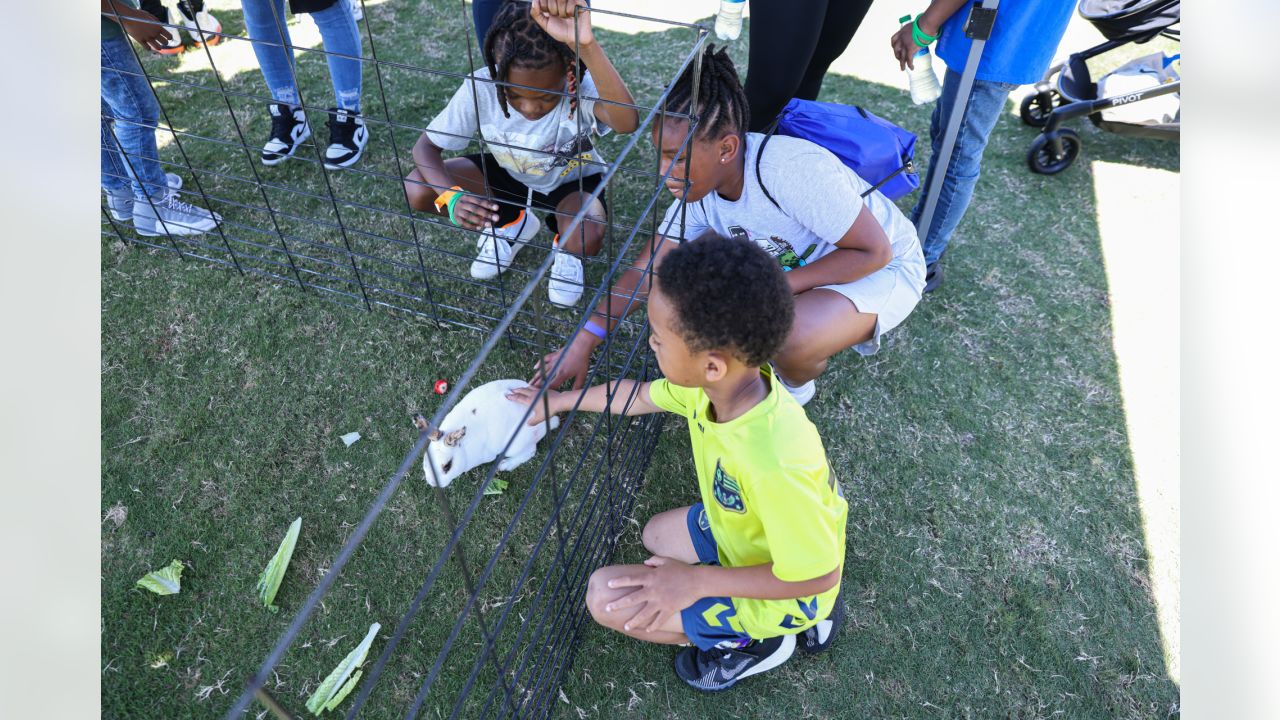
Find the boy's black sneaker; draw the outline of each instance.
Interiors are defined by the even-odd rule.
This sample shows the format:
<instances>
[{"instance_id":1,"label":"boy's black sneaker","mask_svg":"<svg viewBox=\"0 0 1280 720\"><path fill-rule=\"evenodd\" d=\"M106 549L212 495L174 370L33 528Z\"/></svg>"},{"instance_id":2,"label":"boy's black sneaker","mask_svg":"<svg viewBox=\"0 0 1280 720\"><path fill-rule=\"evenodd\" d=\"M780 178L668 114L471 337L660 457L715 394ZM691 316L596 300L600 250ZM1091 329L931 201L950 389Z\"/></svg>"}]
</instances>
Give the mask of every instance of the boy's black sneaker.
<instances>
[{"instance_id":1,"label":"boy's black sneaker","mask_svg":"<svg viewBox=\"0 0 1280 720\"><path fill-rule=\"evenodd\" d=\"M798 649L808 654L814 654L828 649L836 636L842 628L845 621L845 613L842 595L844 588L840 589L834 601L832 610L827 617L816 624L800 633L797 640Z\"/></svg>"},{"instance_id":2,"label":"boy's black sneaker","mask_svg":"<svg viewBox=\"0 0 1280 720\"><path fill-rule=\"evenodd\" d=\"M330 118L328 122L330 138L330 143L326 151L324 164L327 169L341 169L351 166L359 160L368 141L368 134L364 119L358 114L345 109L331 108L329 112Z\"/></svg>"},{"instance_id":3,"label":"boy's black sneaker","mask_svg":"<svg viewBox=\"0 0 1280 720\"><path fill-rule=\"evenodd\" d=\"M943 279L943 270L941 264L941 259L926 267L926 281L923 289L923 293L930 293L937 289L941 284Z\"/></svg>"},{"instance_id":4,"label":"boy's black sneaker","mask_svg":"<svg viewBox=\"0 0 1280 720\"><path fill-rule=\"evenodd\" d=\"M694 647L685 648L677 654L674 665L676 674L691 687L706 692L716 692L727 690L742 679L764 672L780 665L792 656L797 643L796 635L790 634L767 639L754 641L748 646L737 649L724 649L718 648L707 651Z\"/></svg>"},{"instance_id":5,"label":"boy's black sneaker","mask_svg":"<svg viewBox=\"0 0 1280 720\"><path fill-rule=\"evenodd\" d=\"M304 112L301 107L294 107L284 103L269 103L269 109L272 120L270 136L261 153L261 160L264 165L273 166L292 156L297 149L311 134Z\"/></svg>"}]
</instances>

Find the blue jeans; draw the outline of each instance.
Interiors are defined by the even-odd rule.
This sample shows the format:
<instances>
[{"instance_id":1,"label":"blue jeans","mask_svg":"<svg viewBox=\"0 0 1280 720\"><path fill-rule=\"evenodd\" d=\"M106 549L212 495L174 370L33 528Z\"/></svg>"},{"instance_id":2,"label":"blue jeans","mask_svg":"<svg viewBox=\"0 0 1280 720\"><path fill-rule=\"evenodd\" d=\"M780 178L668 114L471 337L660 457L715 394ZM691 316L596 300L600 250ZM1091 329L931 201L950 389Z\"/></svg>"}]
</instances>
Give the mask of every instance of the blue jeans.
<instances>
[{"instance_id":1,"label":"blue jeans","mask_svg":"<svg viewBox=\"0 0 1280 720\"><path fill-rule=\"evenodd\" d=\"M108 190L117 190L130 184L135 198L144 199L149 195L156 199L162 198L168 191L164 172L159 163L155 132L161 110L126 36L101 39L101 186Z\"/></svg>"},{"instance_id":2,"label":"blue jeans","mask_svg":"<svg viewBox=\"0 0 1280 720\"><path fill-rule=\"evenodd\" d=\"M936 166L931 160L920 195L910 217L919 232L926 265L931 266L940 258L969 206L980 172L982 157L990 134L1003 111L1008 95L1018 85L975 79L952 154L941 187L931 226L927 232L918 227ZM947 68L941 95L932 113L930 132L933 157L937 157L954 107L961 75Z\"/></svg>"},{"instance_id":3,"label":"blue jeans","mask_svg":"<svg viewBox=\"0 0 1280 720\"><path fill-rule=\"evenodd\" d=\"M301 101L295 77L296 68L292 48L284 47L291 44L285 11L285 0L243 0L243 18L265 81L274 100L289 105L300 105ZM325 51L361 58L361 37L347 0L337 0L330 8L310 14L319 28ZM362 63L358 60L326 55L337 107L359 113L362 87Z\"/></svg>"}]
</instances>

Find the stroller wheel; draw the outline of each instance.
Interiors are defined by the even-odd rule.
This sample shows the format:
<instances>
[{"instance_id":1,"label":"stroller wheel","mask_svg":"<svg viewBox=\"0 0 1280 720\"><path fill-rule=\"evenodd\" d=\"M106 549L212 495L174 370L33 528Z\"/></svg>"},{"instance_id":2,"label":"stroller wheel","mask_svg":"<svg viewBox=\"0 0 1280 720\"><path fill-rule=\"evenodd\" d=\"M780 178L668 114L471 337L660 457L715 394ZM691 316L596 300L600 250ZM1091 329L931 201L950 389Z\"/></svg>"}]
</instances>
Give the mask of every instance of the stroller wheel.
<instances>
[{"instance_id":1,"label":"stroller wheel","mask_svg":"<svg viewBox=\"0 0 1280 720\"><path fill-rule=\"evenodd\" d=\"M1081 146L1080 138L1073 130L1062 128L1051 135L1042 134L1034 140L1027 154L1027 161L1030 168L1034 173L1050 175L1059 173L1068 168L1078 156ZM1061 153L1055 153L1052 145L1055 138L1061 143Z\"/></svg>"},{"instance_id":2,"label":"stroller wheel","mask_svg":"<svg viewBox=\"0 0 1280 720\"><path fill-rule=\"evenodd\" d=\"M1025 124L1034 127L1044 127L1047 123L1050 115L1056 106L1063 104L1063 100L1057 89L1052 89L1028 95L1020 103L1020 117Z\"/></svg>"}]
</instances>

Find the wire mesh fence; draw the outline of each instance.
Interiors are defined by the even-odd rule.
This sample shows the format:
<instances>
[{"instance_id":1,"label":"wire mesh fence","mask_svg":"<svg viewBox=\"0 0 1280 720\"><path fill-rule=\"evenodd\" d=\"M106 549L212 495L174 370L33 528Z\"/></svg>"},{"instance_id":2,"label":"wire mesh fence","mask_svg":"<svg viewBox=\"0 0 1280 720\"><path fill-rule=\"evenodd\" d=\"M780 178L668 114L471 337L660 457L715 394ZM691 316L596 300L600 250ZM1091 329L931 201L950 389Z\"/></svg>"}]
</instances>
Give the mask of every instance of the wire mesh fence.
<instances>
[{"instance_id":1,"label":"wire mesh fence","mask_svg":"<svg viewBox=\"0 0 1280 720\"><path fill-rule=\"evenodd\" d=\"M460 1L419 4L415 9L460 30L454 59L425 63L393 28L367 19L361 24L365 46L358 57L292 43L273 43L300 56L294 67L299 105L309 118L329 113L303 78L308 57L359 61L367 83L362 114L371 137L361 164L340 170L327 168L320 141L305 143L285 167L263 167L253 137L270 97L224 67L262 41L226 32L188 52L179 68L159 67L133 44L134 63L103 71L144 78L159 106L155 125L103 109L103 141L121 160L114 171L104 162L104 181L129 182L147 159L129 152L119 133L130 124L154 129L161 146L157 162L183 179L177 198L217 213L215 226L203 234L139 233L127 213L103 201L103 232L108 240L173 255L176 262L207 264L351 306L412 319L405 327L436 332L464 328L483 340L428 424L435 428L489 369L491 355L497 347L523 348L532 358L559 347L591 317L590 309L608 297L606 319L618 326L598 350L586 384L626 378L649 380L657 374L643 322L618 318L640 300L634 293L611 297L609 289L658 232L667 175L649 145L649 134L665 132L663 101L676 77L700 62L706 29L599 8L588 11L647 23L674 36L660 78L635 92L640 128L630 135L601 140L605 161L595 162L578 152L519 147L478 136L464 138L482 153L495 145L550 156L565 163L595 164L602 180L594 190L578 186L590 198L572 218L559 218L562 237L583 229L592 200L609 208L601 253L584 259L583 304L569 311L550 304L542 291L556 255L547 239L533 238L522 261L488 281L468 274L479 234L453 225L446 217L412 210L403 182L414 165L409 151L426 121L463 82L505 84L472 75L484 63L473 40L468 7ZM578 415L575 409L546 438L534 459L515 475L522 496L510 516L478 522L498 462L488 464L470 496L459 486L432 490L441 541L430 565L405 571L421 574L419 587L375 644L353 697L338 709L348 717L543 717L550 712L585 618L583 598L591 571L610 560L662 427L660 416ZM397 492L419 464L432 435L424 429L224 717L241 718L256 698L279 716L289 716L291 700L271 697L271 674L287 660L296 641ZM687 148L697 118L690 119L683 142ZM283 39L288 18L276 12ZM132 202L155 204L157 193Z\"/></svg>"}]
</instances>

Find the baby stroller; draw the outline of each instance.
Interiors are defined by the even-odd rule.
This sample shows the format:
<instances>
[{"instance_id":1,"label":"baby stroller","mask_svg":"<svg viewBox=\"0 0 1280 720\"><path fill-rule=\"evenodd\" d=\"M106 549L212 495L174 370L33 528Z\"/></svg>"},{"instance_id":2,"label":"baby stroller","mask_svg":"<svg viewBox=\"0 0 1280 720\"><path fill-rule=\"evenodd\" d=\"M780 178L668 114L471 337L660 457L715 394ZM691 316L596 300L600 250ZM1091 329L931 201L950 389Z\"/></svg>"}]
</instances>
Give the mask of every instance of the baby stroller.
<instances>
[{"instance_id":1,"label":"baby stroller","mask_svg":"<svg viewBox=\"0 0 1280 720\"><path fill-rule=\"evenodd\" d=\"M1027 125L1044 128L1028 150L1027 161L1032 172L1055 175L1070 166L1079 154L1082 143L1076 131L1061 126L1065 121L1085 115L1099 128L1119 134L1177 140L1180 133L1180 116L1175 98L1160 100L1162 104L1172 102L1172 113L1162 112L1148 119L1127 105L1180 92L1180 80L1171 66L1172 60L1161 53L1134 61L1094 82L1086 65L1087 60L1130 43L1145 43L1160 35L1179 40L1180 0L1080 0L1078 13L1100 30L1108 41L1087 50L1070 55L1066 62L1050 68L1033 93L1021 101L1020 116ZM1121 92L1100 97L1100 86L1124 87Z\"/></svg>"}]
</instances>

